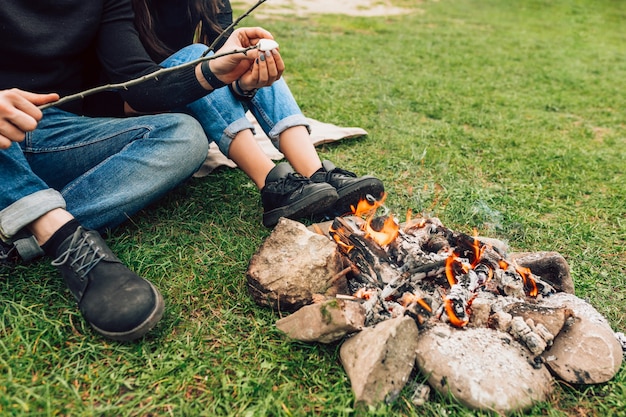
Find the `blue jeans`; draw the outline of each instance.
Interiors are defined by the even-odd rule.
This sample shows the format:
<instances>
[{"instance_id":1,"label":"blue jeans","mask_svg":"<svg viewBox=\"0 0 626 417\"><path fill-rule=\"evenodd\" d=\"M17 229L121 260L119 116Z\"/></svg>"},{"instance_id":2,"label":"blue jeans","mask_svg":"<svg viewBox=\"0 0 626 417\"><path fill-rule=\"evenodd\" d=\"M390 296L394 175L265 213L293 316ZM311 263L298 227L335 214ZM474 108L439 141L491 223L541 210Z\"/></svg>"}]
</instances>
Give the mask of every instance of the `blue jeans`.
<instances>
[{"instance_id":1,"label":"blue jeans","mask_svg":"<svg viewBox=\"0 0 626 417\"><path fill-rule=\"evenodd\" d=\"M304 126L309 130L309 126L285 81L281 78L270 86L259 89L254 97L250 101L239 100L231 93L228 87L223 87L188 105L185 111L192 115L200 122L209 140L216 142L220 150L224 155L228 156L231 143L237 134L243 130L248 129L253 130L253 125L245 116L247 109L253 114L261 127L270 139L275 147L280 150L279 135L288 128L296 126ZM201 44L193 44L177 52L161 63L162 67L170 67L182 64L197 59L206 51L207 47Z\"/></svg>"},{"instance_id":2,"label":"blue jeans","mask_svg":"<svg viewBox=\"0 0 626 417\"><path fill-rule=\"evenodd\" d=\"M64 208L72 214L86 227L98 230L114 227L192 175L205 160L208 150L207 140L198 122L188 115L172 113L128 118L95 118L83 117L54 108L46 109L36 130L28 133L24 141L0 152L0 237L7 241L28 224L53 209Z\"/></svg>"}]
</instances>

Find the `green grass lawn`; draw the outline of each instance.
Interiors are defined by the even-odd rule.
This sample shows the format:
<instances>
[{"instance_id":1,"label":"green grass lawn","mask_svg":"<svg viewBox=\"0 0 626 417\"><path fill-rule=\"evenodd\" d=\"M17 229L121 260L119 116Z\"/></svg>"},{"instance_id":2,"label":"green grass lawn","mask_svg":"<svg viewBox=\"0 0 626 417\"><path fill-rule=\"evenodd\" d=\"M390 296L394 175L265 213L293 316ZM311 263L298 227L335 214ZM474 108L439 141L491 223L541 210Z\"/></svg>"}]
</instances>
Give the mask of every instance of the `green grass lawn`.
<instances>
[{"instance_id":1,"label":"green grass lawn","mask_svg":"<svg viewBox=\"0 0 626 417\"><path fill-rule=\"evenodd\" d=\"M606 316L616 331L626 331L626 6L619 0L529 0L522 2L498 0L445 0L435 1L395 0L394 5L415 9L414 13L386 18L359 18L342 16L249 18L243 23L263 25L275 34L288 67L285 76L306 115L329 123L366 128L369 136L322 147L320 155L359 173L375 174L386 182L389 208L402 219L407 210L441 218L446 227L468 233L477 228L480 234L506 240L515 251L558 251L568 260L578 296L587 300ZM406 391L395 403L361 413L354 410L350 384L338 358L338 347L289 341L273 326L280 314L256 305L248 295L244 276L249 259L270 232L262 226L259 193L241 171L225 169L187 183L106 237L112 248L131 268L153 281L163 292L168 308L158 327L139 343L121 344L101 340L85 323L55 269L46 262L0 271L0 415L67 416L354 416L460 416L491 415L471 411L437 394L424 407L414 408ZM552 398L519 415L580 416L626 416L626 366L611 382L595 386L558 385Z\"/></svg>"}]
</instances>

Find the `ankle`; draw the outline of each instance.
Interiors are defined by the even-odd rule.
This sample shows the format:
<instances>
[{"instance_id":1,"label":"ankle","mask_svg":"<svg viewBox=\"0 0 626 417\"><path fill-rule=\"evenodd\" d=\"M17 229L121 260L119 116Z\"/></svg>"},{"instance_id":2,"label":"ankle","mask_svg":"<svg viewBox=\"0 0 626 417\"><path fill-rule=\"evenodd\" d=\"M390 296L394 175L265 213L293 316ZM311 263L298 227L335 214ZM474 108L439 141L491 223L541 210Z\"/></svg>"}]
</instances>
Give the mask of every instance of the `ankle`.
<instances>
[{"instance_id":1,"label":"ankle","mask_svg":"<svg viewBox=\"0 0 626 417\"><path fill-rule=\"evenodd\" d=\"M59 246L70 236L73 235L80 225L77 219L72 219L60 227L57 231L53 233L51 237L41 246L46 255L50 257L55 258L57 254Z\"/></svg>"}]
</instances>

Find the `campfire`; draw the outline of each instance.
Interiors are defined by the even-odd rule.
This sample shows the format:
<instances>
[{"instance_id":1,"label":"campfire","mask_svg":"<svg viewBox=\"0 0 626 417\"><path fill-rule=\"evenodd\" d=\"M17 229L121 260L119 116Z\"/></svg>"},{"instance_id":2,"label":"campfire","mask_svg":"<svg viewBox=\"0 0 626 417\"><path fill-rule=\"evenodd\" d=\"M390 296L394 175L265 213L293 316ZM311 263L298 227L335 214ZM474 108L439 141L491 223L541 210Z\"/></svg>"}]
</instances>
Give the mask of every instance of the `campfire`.
<instances>
[{"instance_id":1,"label":"campfire","mask_svg":"<svg viewBox=\"0 0 626 417\"><path fill-rule=\"evenodd\" d=\"M449 230L435 217L412 218L410 211L402 224L385 210L384 200L363 199L350 215L307 228L299 223L283 219L249 262L248 279L250 293L258 303L291 314L279 319L276 326L290 337L307 342L342 343L340 350L341 361L349 377L357 402L373 403L394 400L402 389L411 389L416 406L427 400L431 389L454 397L468 407L506 412L526 408L535 402L547 400L556 379L575 384L602 383L612 378L621 366L623 354L623 335L614 333L605 318L586 302L576 297L566 261L556 252L509 253L505 242Z\"/></svg>"},{"instance_id":2,"label":"campfire","mask_svg":"<svg viewBox=\"0 0 626 417\"><path fill-rule=\"evenodd\" d=\"M476 236L472 237L462 233L456 233L444 227L438 219L433 218L411 221L410 216L402 229L392 216L376 216L376 211L384 202L362 200L354 211L355 216L350 218L336 218L328 231L351 266L352 273L348 281L349 291L352 296L366 301L366 325L374 325L383 320L408 314L417 320L418 325L422 325L432 316L455 327L461 328L467 326L470 320L472 302L481 292L519 298L535 298L540 294L545 296L555 292L554 288L526 268L506 259L492 245L480 242Z\"/></svg>"}]
</instances>

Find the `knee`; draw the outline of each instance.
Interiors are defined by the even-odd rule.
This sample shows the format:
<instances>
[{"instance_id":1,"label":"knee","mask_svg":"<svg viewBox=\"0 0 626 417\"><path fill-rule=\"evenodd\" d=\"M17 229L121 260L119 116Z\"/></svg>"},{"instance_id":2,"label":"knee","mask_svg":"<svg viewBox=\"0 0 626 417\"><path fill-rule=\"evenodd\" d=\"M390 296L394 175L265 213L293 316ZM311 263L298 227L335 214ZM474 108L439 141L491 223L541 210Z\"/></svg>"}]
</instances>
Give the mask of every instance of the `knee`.
<instances>
[{"instance_id":1,"label":"knee","mask_svg":"<svg viewBox=\"0 0 626 417\"><path fill-rule=\"evenodd\" d=\"M181 167L185 166L187 170L193 173L199 168L206 159L209 147L209 142L205 133L201 125L194 117L184 114L178 114L175 128L172 135L174 140L179 146L177 146L178 152L177 163L181 164Z\"/></svg>"}]
</instances>

